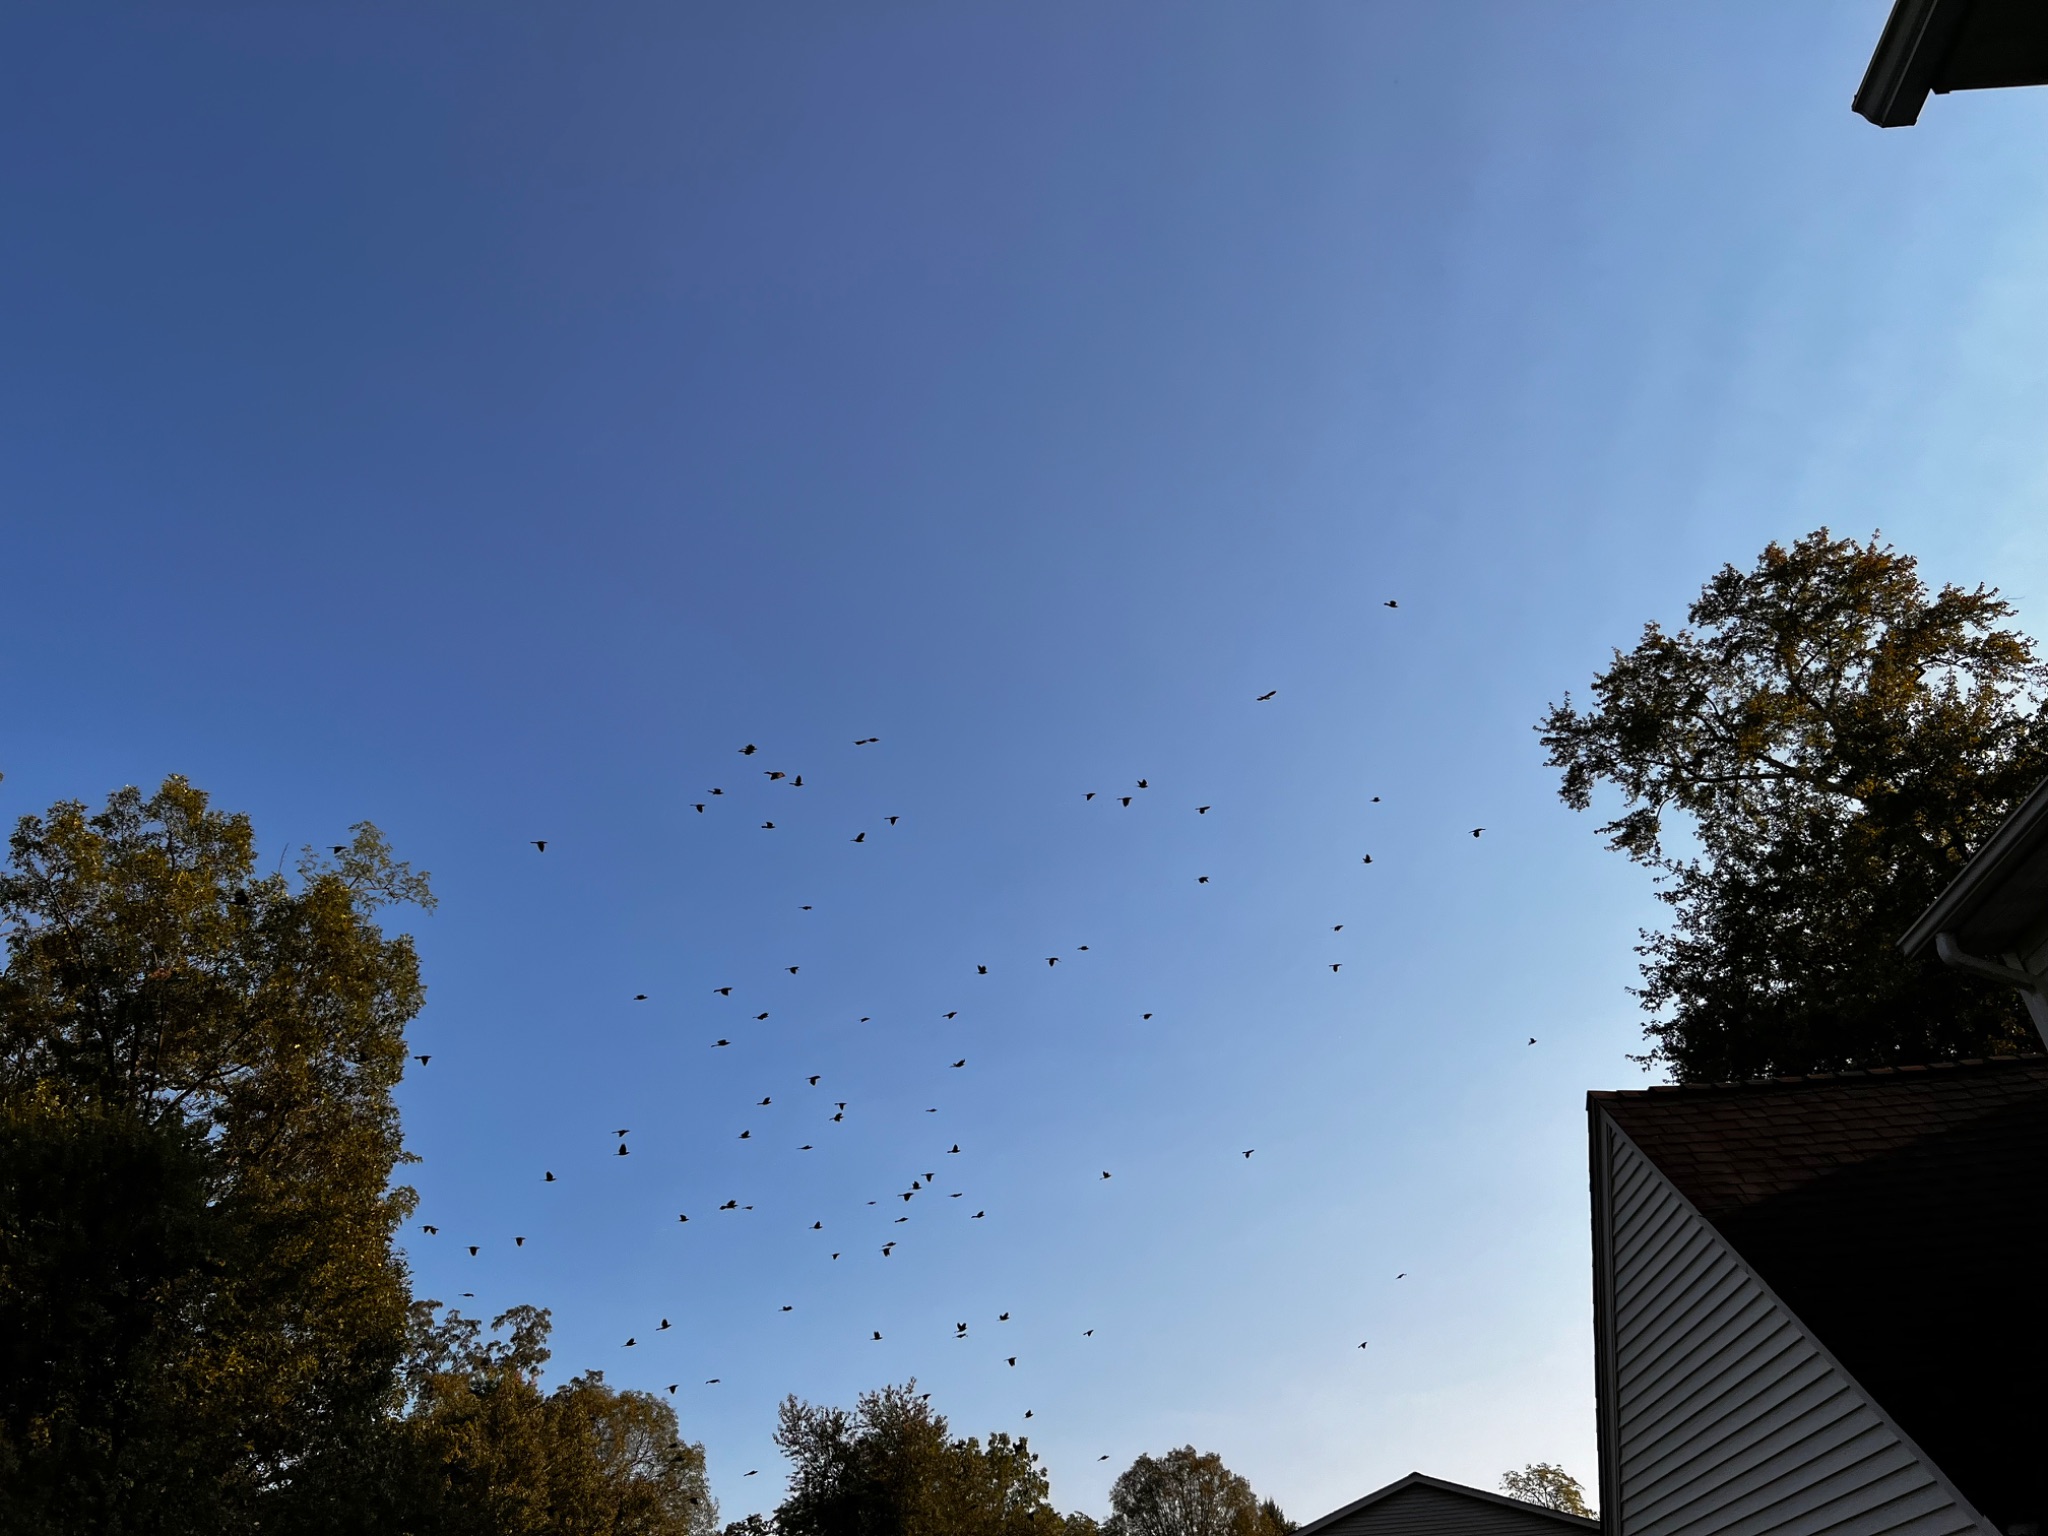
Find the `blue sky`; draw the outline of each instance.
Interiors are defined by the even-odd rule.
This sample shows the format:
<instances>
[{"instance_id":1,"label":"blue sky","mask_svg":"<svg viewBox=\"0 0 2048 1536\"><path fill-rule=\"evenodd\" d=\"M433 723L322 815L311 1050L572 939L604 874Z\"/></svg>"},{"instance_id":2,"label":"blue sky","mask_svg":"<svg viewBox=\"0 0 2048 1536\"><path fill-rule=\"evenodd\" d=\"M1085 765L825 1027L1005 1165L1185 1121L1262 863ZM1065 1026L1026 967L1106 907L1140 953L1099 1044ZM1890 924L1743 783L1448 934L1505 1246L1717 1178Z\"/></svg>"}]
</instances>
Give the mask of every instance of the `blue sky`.
<instances>
[{"instance_id":1,"label":"blue sky","mask_svg":"<svg viewBox=\"0 0 2048 1536\"><path fill-rule=\"evenodd\" d=\"M1938 98L1915 129L1881 133L1848 112L1884 0L1799 5L1358 4L17 6L0 23L0 816L181 771L254 818L268 848L335 841L367 817L434 878L443 905L415 924L431 990L403 1103L429 1237L407 1239L422 1294L554 1308L558 1368L667 1387L731 1518L778 1496L772 1409L917 1376L962 1431L1029 1429L1064 1507L1103 1511L1109 1478L1136 1454L1193 1440L1304 1520L1412 1469L1483 1484L1534 1458L1594 1474L1582 1092L1639 1083L1631 942L1656 914L1645 882L1556 801L1530 725L1652 618L1672 621L1715 566L1817 526L1886 533L1940 579L1997 582L2038 630L2048 572L2042 419L2048 403L2048 92Z\"/></svg>"}]
</instances>

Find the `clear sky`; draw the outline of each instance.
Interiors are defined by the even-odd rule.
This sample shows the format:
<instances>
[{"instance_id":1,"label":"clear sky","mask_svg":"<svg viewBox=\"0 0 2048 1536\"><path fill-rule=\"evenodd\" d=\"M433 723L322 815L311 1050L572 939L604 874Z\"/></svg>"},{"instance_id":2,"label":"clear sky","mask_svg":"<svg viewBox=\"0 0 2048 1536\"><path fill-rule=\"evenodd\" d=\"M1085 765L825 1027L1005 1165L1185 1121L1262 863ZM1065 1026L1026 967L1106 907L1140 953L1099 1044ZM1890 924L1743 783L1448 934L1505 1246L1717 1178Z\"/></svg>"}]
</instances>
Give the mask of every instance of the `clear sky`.
<instances>
[{"instance_id":1,"label":"clear sky","mask_svg":"<svg viewBox=\"0 0 2048 1536\"><path fill-rule=\"evenodd\" d=\"M554 1308L557 1367L675 1393L730 1518L778 1497L772 1411L785 1392L831 1402L914 1373L961 1431L1030 1430L1063 1507L1103 1512L1108 1479L1137 1453L1193 1440L1305 1520L1412 1469L1481 1484L1536 1458L1594 1477L1583 1091L1643 1083L1630 982L1649 886L1557 800L1530 726L1653 617L1672 622L1714 567L1815 527L1884 532L1941 579L1998 582L2037 629L2048 601L2048 91L1937 98L1914 130L1879 132L1847 110L1887 1L1719 4L434 4L100 6L77 0L0 17L0 816L180 771L254 818L267 849L337 841L367 817L434 876L442 907L416 924L431 991L402 1098L428 1236L406 1239L422 1294Z\"/></svg>"}]
</instances>

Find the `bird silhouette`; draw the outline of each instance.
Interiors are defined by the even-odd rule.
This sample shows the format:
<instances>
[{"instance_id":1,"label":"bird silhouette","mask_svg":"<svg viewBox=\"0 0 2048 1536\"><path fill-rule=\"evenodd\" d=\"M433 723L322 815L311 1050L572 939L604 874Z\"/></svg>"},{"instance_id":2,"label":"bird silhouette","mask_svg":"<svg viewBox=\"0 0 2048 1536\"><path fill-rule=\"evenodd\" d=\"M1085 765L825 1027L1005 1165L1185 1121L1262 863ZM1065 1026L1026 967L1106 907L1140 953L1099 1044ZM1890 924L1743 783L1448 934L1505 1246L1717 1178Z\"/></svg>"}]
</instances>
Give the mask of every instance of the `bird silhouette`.
<instances>
[{"instance_id":1,"label":"bird silhouette","mask_svg":"<svg viewBox=\"0 0 2048 1536\"><path fill-rule=\"evenodd\" d=\"M1276 696L1278 690L1272 690L1257 697L1255 701L1262 702L1269 701Z\"/></svg>"},{"instance_id":2,"label":"bird silhouette","mask_svg":"<svg viewBox=\"0 0 2048 1536\"><path fill-rule=\"evenodd\" d=\"M793 1311L793 1306L786 1304L781 1306L781 1311L786 1313Z\"/></svg>"},{"instance_id":3,"label":"bird silhouette","mask_svg":"<svg viewBox=\"0 0 2048 1536\"><path fill-rule=\"evenodd\" d=\"M726 1202L717 1208L722 1211L737 1209L739 1202L735 1199Z\"/></svg>"},{"instance_id":4,"label":"bird silhouette","mask_svg":"<svg viewBox=\"0 0 2048 1536\"><path fill-rule=\"evenodd\" d=\"M775 828L775 824L771 821L767 821L762 824L762 829L767 830L771 830Z\"/></svg>"},{"instance_id":5,"label":"bird silhouette","mask_svg":"<svg viewBox=\"0 0 2048 1536\"><path fill-rule=\"evenodd\" d=\"M693 803L694 809L697 813L704 813L706 806L702 803Z\"/></svg>"},{"instance_id":6,"label":"bird silhouette","mask_svg":"<svg viewBox=\"0 0 2048 1536\"><path fill-rule=\"evenodd\" d=\"M1141 790L1149 788L1149 784L1147 779L1141 778L1136 783L1136 787Z\"/></svg>"},{"instance_id":7,"label":"bird silhouette","mask_svg":"<svg viewBox=\"0 0 2048 1536\"><path fill-rule=\"evenodd\" d=\"M630 1134L630 1130L622 1128L614 1131L614 1134L622 1138Z\"/></svg>"},{"instance_id":8,"label":"bird silhouette","mask_svg":"<svg viewBox=\"0 0 2048 1536\"><path fill-rule=\"evenodd\" d=\"M708 792L714 796L722 796L725 792L720 788L714 787Z\"/></svg>"},{"instance_id":9,"label":"bird silhouette","mask_svg":"<svg viewBox=\"0 0 2048 1536\"><path fill-rule=\"evenodd\" d=\"M1007 1364L1014 1369L1017 1361L1017 1357L1007 1357Z\"/></svg>"},{"instance_id":10,"label":"bird silhouette","mask_svg":"<svg viewBox=\"0 0 2048 1536\"><path fill-rule=\"evenodd\" d=\"M874 737L855 740L854 745L859 746L878 743L880 738Z\"/></svg>"},{"instance_id":11,"label":"bird silhouette","mask_svg":"<svg viewBox=\"0 0 2048 1536\"><path fill-rule=\"evenodd\" d=\"M984 975L988 974L988 966L978 964L976 968L978 974Z\"/></svg>"},{"instance_id":12,"label":"bird silhouette","mask_svg":"<svg viewBox=\"0 0 2048 1536\"><path fill-rule=\"evenodd\" d=\"M985 1215L985 1211L978 1210L970 1219L982 1219Z\"/></svg>"},{"instance_id":13,"label":"bird silhouette","mask_svg":"<svg viewBox=\"0 0 2048 1536\"><path fill-rule=\"evenodd\" d=\"M1527 1043L1532 1046L1537 1043L1537 1037L1529 1037L1528 1042Z\"/></svg>"},{"instance_id":14,"label":"bird silhouette","mask_svg":"<svg viewBox=\"0 0 2048 1536\"><path fill-rule=\"evenodd\" d=\"M1381 798L1378 794L1371 797L1371 803L1378 804L1376 803L1381 803Z\"/></svg>"},{"instance_id":15,"label":"bird silhouette","mask_svg":"<svg viewBox=\"0 0 2048 1536\"><path fill-rule=\"evenodd\" d=\"M1209 877L1205 876L1198 877L1198 884L1205 884L1210 883Z\"/></svg>"},{"instance_id":16,"label":"bird silhouette","mask_svg":"<svg viewBox=\"0 0 2048 1536\"><path fill-rule=\"evenodd\" d=\"M1142 1014L1141 1019L1149 1021L1154 1016L1150 1011Z\"/></svg>"},{"instance_id":17,"label":"bird silhouette","mask_svg":"<svg viewBox=\"0 0 2048 1536\"><path fill-rule=\"evenodd\" d=\"M1475 827L1470 834L1475 839L1479 838L1486 829L1482 827Z\"/></svg>"},{"instance_id":18,"label":"bird silhouette","mask_svg":"<svg viewBox=\"0 0 2048 1536\"><path fill-rule=\"evenodd\" d=\"M750 1130L743 1130L737 1139L751 1139L751 1134Z\"/></svg>"},{"instance_id":19,"label":"bird silhouette","mask_svg":"<svg viewBox=\"0 0 2048 1536\"><path fill-rule=\"evenodd\" d=\"M1092 1329L1084 1330L1083 1337L1092 1337L1095 1330Z\"/></svg>"},{"instance_id":20,"label":"bird silhouette","mask_svg":"<svg viewBox=\"0 0 2048 1536\"><path fill-rule=\"evenodd\" d=\"M413 1058L422 1066L427 1065L431 1058L430 1055L417 1055Z\"/></svg>"},{"instance_id":21,"label":"bird silhouette","mask_svg":"<svg viewBox=\"0 0 2048 1536\"><path fill-rule=\"evenodd\" d=\"M1368 1348L1368 1342L1362 1342L1357 1347L1362 1350Z\"/></svg>"},{"instance_id":22,"label":"bird silhouette","mask_svg":"<svg viewBox=\"0 0 2048 1536\"><path fill-rule=\"evenodd\" d=\"M948 1155L954 1155L960 1153L960 1148L956 1142L949 1150Z\"/></svg>"},{"instance_id":23,"label":"bird silhouette","mask_svg":"<svg viewBox=\"0 0 2048 1536\"><path fill-rule=\"evenodd\" d=\"M1390 609L1398 609L1399 605L1397 600L1386 600L1382 605Z\"/></svg>"},{"instance_id":24,"label":"bird silhouette","mask_svg":"<svg viewBox=\"0 0 2048 1536\"><path fill-rule=\"evenodd\" d=\"M637 1337L629 1337L622 1347L635 1347L637 1343Z\"/></svg>"},{"instance_id":25,"label":"bird silhouette","mask_svg":"<svg viewBox=\"0 0 2048 1536\"><path fill-rule=\"evenodd\" d=\"M423 1233L430 1235L434 1235L438 1234L439 1226L423 1224L421 1229Z\"/></svg>"},{"instance_id":26,"label":"bird silhouette","mask_svg":"<svg viewBox=\"0 0 2048 1536\"><path fill-rule=\"evenodd\" d=\"M544 1182L556 1182L556 1176L550 1171L544 1171Z\"/></svg>"},{"instance_id":27,"label":"bird silhouette","mask_svg":"<svg viewBox=\"0 0 2048 1536\"><path fill-rule=\"evenodd\" d=\"M1008 1321L1010 1317L1009 1313L1006 1311L999 1315L998 1321Z\"/></svg>"},{"instance_id":28,"label":"bird silhouette","mask_svg":"<svg viewBox=\"0 0 2048 1536\"><path fill-rule=\"evenodd\" d=\"M476 1245L469 1245L468 1250L471 1256L476 1256L479 1252L479 1247Z\"/></svg>"},{"instance_id":29,"label":"bird silhouette","mask_svg":"<svg viewBox=\"0 0 2048 1536\"><path fill-rule=\"evenodd\" d=\"M533 840L532 844L539 852L545 852L547 845L547 840Z\"/></svg>"},{"instance_id":30,"label":"bird silhouette","mask_svg":"<svg viewBox=\"0 0 2048 1536\"><path fill-rule=\"evenodd\" d=\"M1212 808L1209 805L1197 806L1197 814L1205 814Z\"/></svg>"},{"instance_id":31,"label":"bird silhouette","mask_svg":"<svg viewBox=\"0 0 2048 1536\"><path fill-rule=\"evenodd\" d=\"M1244 1158L1248 1159L1252 1157L1255 1149L1246 1149L1242 1154Z\"/></svg>"},{"instance_id":32,"label":"bird silhouette","mask_svg":"<svg viewBox=\"0 0 2048 1536\"><path fill-rule=\"evenodd\" d=\"M800 968L797 966L793 965L786 968L787 972L793 975L797 974Z\"/></svg>"},{"instance_id":33,"label":"bird silhouette","mask_svg":"<svg viewBox=\"0 0 2048 1536\"><path fill-rule=\"evenodd\" d=\"M1369 865L1374 862L1372 856L1368 854L1362 858L1362 863Z\"/></svg>"},{"instance_id":34,"label":"bird silhouette","mask_svg":"<svg viewBox=\"0 0 2048 1536\"><path fill-rule=\"evenodd\" d=\"M1084 795L1084 802L1091 801L1096 797L1096 792L1086 792Z\"/></svg>"},{"instance_id":35,"label":"bird silhouette","mask_svg":"<svg viewBox=\"0 0 2048 1536\"><path fill-rule=\"evenodd\" d=\"M1050 968L1059 964L1058 957L1048 957L1046 962Z\"/></svg>"},{"instance_id":36,"label":"bird silhouette","mask_svg":"<svg viewBox=\"0 0 2048 1536\"><path fill-rule=\"evenodd\" d=\"M878 1341L882 1340L882 1334L878 1331L873 1331L872 1336L873 1340Z\"/></svg>"},{"instance_id":37,"label":"bird silhouette","mask_svg":"<svg viewBox=\"0 0 2048 1536\"><path fill-rule=\"evenodd\" d=\"M808 1083L814 1087L820 1082L820 1075L813 1075L808 1076Z\"/></svg>"},{"instance_id":38,"label":"bird silhouette","mask_svg":"<svg viewBox=\"0 0 2048 1536\"><path fill-rule=\"evenodd\" d=\"M663 1331L669 1329L671 1325L670 1321L664 1317L660 1321L658 1325L657 1331Z\"/></svg>"},{"instance_id":39,"label":"bird silhouette","mask_svg":"<svg viewBox=\"0 0 2048 1536\"><path fill-rule=\"evenodd\" d=\"M898 815L890 815L885 818L891 826L897 825L901 817Z\"/></svg>"},{"instance_id":40,"label":"bird silhouette","mask_svg":"<svg viewBox=\"0 0 2048 1536\"><path fill-rule=\"evenodd\" d=\"M857 844L865 842L865 832L863 831L855 836L851 841Z\"/></svg>"},{"instance_id":41,"label":"bird silhouette","mask_svg":"<svg viewBox=\"0 0 2048 1536\"><path fill-rule=\"evenodd\" d=\"M724 986L713 989L716 994L724 996L730 996L733 990L732 986Z\"/></svg>"},{"instance_id":42,"label":"bird silhouette","mask_svg":"<svg viewBox=\"0 0 2048 1536\"><path fill-rule=\"evenodd\" d=\"M1329 966L1333 973L1339 972L1341 967L1339 963L1333 963Z\"/></svg>"},{"instance_id":43,"label":"bird silhouette","mask_svg":"<svg viewBox=\"0 0 2048 1536\"><path fill-rule=\"evenodd\" d=\"M624 1157L629 1155L629 1148L622 1142L617 1151L617 1156Z\"/></svg>"},{"instance_id":44,"label":"bird silhouette","mask_svg":"<svg viewBox=\"0 0 2048 1536\"><path fill-rule=\"evenodd\" d=\"M344 854L347 850L347 845L331 845L331 852L338 856Z\"/></svg>"},{"instance_id":45,"label":"bird silhouette","mask_svg":"<svg viewBox=\"0 0 2048 1536\"><path fill-rule=\"evenodd\" d=\"M1112 1177L1111 1173L1107 1171L1103 1171L1099 1177L1103 1180L1108 1180Z\"/></svg>"},{"instance_id":46,"label":"bird silhouette","mask_svg":"<svg viewBox=\"0 0 2048 1536\"><path fill-rule=\"evenodd\" d=\"M524 1236L515 1236L515 1247L523 1247L525 1239Z\"/></svg>"},{"instance_id":47,"label":"bird silhouette","mask_svg":"<svg viewBox=\"0 0 2048 1536\"><path fill-rule=\"evenodd\" d=\"M956 1069L963 1068L968 1062L963 1058L952 1063L952 1068Z\"/></svg>"},{"instance_id":48,"label":"bird silhouette","mask_svg":"<svg viewBox=\"0 0 2048 1536\"><path fill-rule=\"evenodd\" d=\"M1341 923L1333 926L1333 932L1341 932L1345 925Z\"/></svg>"},{"instance_id":49,"label":"bird silhouette","mask_svg":"<svg viewBox=\"0 0 2048 1536\"><path fill-rule=\"evenodd\" d=\"M713 1048L726 1047L730 1045L730 1041L726 1039L722 1038L714 1042Z\"/></svg>"},{"instance_id":50,"label":"bird silhouette","mask_svg":"<svg viewBox=\"0 0 2048 1536\"><path fill-rule=\"evenodd\" d=\"M689 1217L685 1214L679 1213L678 1219L679 1223L686 1223L689 1221Z\"/></svg>"},{"instance_id":51,"label":"bird silhouette","mask_svg":"<svg viewBox=\"0 0 2048 1536\"><path fill-rule=\"evenodd\" d=\"M759 1022L768 1019L770 1015L766 1010L755 1016L755 1021Z\"/></svg>"},{"instance_id":52,"label":"bird silhouette","mask_svg":"<svg viewBox=\"0 0 2048 1536\"><path fill-rule=\"evenodd\" d=\"M648 995L644 994L636 994L633 1000L640 1001L648 1000Z\"/></svg>"},{"instance_id":53,"label":"bird silhouette","mask_svg":"<svg viewBox=\"0 0 2048 1536\"><path fill-rule=\"evenodd\" d=\"M739 749L740 755L751 755L755 753L757 749L755 745L750 743Z\"/></svg>"},{"instance_id":54,"label":"bird silhouette","mask_svg":"<svg viewBox=\"0 0 2048 1536\"><path fill-rule=\"evenodd\" d=\"M1128 796L1121 796L1120 801L1124 807L1128 807L1132 802L1132 797Z\"/></svg>"},{"instance_id":55,"label":"bird silhouette","mask_svg":"<svg viewBox=\"0 0 2048 1536\"><path fill-rule=\"evenodd\" d=\"M952 1020L957 1018L957 1009L944 1014L943 1017L948 1020Z\"/></svg>"}]
</instances>

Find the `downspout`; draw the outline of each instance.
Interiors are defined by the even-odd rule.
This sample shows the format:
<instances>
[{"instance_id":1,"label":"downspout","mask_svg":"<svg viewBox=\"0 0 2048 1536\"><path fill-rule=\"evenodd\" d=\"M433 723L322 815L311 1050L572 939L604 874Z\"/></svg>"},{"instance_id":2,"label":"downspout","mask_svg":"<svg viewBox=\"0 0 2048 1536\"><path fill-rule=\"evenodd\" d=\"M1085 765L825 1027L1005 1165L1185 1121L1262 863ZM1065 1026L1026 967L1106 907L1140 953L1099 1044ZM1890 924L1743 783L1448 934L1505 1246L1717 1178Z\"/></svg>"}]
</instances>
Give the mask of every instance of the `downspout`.
<instances>
[{"instance_id":1,"label":"downspout","mask_svg":"<svg viewBox=\"0 0 2048 1536\"><path fill-rule=\"evenodd\" d=\"M1944 931L1934 936L1938 958L1951 967L2014 987L2021 992L2044 1048L2048 1048L2048 995L2044 995L2044 986L2048 986L2048 977L2036 976L2018 963L2016 955L1994 960L1970 954L1964 950L1954 934Z\"/></svg>"}]
</instances>

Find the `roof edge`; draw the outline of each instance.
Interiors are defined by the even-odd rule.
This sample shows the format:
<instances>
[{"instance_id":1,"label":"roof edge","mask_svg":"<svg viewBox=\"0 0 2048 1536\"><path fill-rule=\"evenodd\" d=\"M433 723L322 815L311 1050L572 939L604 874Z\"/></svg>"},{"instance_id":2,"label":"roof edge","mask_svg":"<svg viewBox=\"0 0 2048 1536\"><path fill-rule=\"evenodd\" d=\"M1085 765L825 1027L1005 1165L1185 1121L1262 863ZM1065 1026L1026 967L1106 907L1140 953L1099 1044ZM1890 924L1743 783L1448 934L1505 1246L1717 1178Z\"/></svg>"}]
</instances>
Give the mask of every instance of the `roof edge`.
<instances>
[{"instance_id":1,"label":"roof edge","mask_svg":"<svg viewBox=\"0 0 2048 1536\"><path fill-rule=\"evenodd\" d=\"M1418 1471L1409 1474L1296 1529L1295 1536L1311 1536L1340 1520L1411 1487L1422 1486L1471 1498L1552 1519L1575 1531L1596 1532L1602 1528L1598 1517L1582 1517L1502 1494L1429 1476Z\"/></svg>"},{"instance_id":2,"label":"roof edge","mask_svg":"<svg viewBox=\"0 0 2048 1536\"><path fill-rule=\"evenodd\" d=\"M1976 907L1991 894L1991 887L2020 862L2048 846L2048 780L2044 780L2012 812L1898 943L1908 958L1917 958L1932 944L1939 932L1951 930L1972 915Z\"/></svg>"},{"instance_id":3,"label":"roof edge","mask_svg":"<svg viewBox=\"0 0 2048 1536\"><path fill-rule=\"evenodd\" d=\"M2048 1063L2048 1053L2033 1051L2008 1056L1964 1058L1919 1064L1845 1069L1837 1072L1755 1078L1727 1081L1659 1084L1637 1089L1594 1089L1586 1091L1588 1109L1607 1103L1668 1095L1799 1090L1803 1088L1875 1081L1920 1080L1929 1074L1990 1070L2009 1070L2020 1065Z\"/></svg>"}]
</instances>

